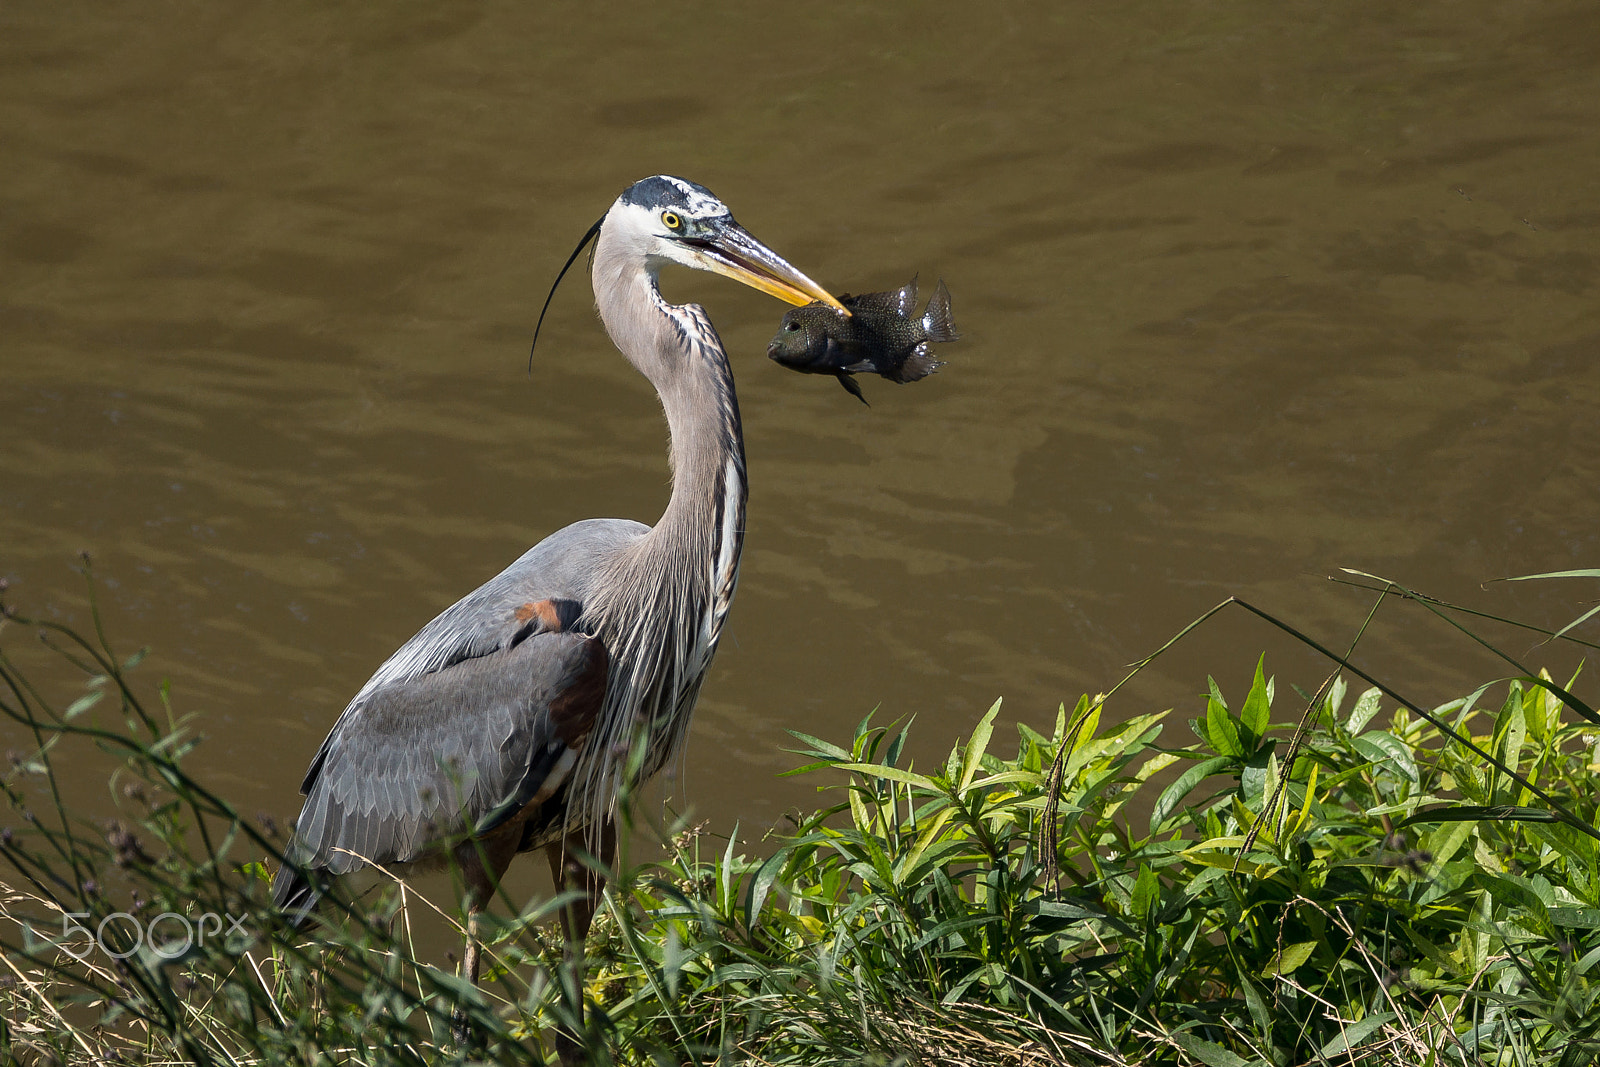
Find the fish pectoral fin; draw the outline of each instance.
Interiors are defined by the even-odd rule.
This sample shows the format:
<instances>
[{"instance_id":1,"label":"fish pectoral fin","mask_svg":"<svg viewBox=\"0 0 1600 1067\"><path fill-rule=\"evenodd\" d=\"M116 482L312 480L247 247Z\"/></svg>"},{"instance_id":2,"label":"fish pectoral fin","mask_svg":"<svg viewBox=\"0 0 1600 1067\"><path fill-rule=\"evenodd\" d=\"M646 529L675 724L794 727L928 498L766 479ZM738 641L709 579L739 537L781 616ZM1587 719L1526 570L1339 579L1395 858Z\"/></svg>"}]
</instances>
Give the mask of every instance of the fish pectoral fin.
<instances>
[{"instance_id":1,"label":"fish pectoral fin","mask_svg":"<svg viewBox=\"0 0 1600 1067\"><path fill-rule=\"evenodd\" d=\"M847 363L855 361L857 353L855 345L848 345L831 336L826 337L820 362L836 372L844 369Z\"/></svg>"},{"instance_id":2,"label":"fish pectoral fin","mask_svg":"<svg viewBox=\"0 0 1600 1067\"><path fill-rule=\"evenodd\" d=\"M840 370L836 375L842 386L865 405L871 407L861 390L859 385L849 373Z\"/></svg>"}]
</instances>

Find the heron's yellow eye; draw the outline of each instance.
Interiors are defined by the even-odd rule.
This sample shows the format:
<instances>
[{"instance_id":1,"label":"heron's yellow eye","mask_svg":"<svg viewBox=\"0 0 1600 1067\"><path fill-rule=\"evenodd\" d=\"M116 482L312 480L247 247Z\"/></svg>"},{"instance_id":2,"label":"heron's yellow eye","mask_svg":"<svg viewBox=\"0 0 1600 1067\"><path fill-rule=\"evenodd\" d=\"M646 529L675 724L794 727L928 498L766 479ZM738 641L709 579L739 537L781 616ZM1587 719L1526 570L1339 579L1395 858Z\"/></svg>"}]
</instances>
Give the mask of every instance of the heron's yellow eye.
<instances>
[{"instance_id":1,"label":"heron's yellow eye","mask_svg":"<svg viewBox=\"0 0 1600 1067\"><path fill-rule=\"evenodd\" d=\"M682 223L680 216L669 210L663 212L661 216L661 220L666 227L673 230L681 229Z\"/></svg>"}]
</instances>

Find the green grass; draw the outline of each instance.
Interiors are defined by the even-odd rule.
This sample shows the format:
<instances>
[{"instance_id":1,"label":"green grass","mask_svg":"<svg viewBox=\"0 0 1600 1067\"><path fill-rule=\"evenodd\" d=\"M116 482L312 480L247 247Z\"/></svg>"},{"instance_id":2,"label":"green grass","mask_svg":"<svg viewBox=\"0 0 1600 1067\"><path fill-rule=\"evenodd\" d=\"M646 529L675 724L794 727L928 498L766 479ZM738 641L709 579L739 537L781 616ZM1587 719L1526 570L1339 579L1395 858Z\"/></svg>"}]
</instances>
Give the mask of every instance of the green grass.
<instances>
[{"instance_id":1,"label":"green grass","mask_svg":"<svg viewBox=\"0 0 1600 1067\"><path fill-rule=\"evenodd\" d=\"M334 900L331 925L312 939L282 929L266 900L264 875L280 844L185 772L193 735L167 707L150 714L106 641L44 627L89 683L61 709L0 654L0 710L33 732L38 751L17 762L4 783L14 814L0 845L11 868L0 916L0 1022L9 1054L40 1062L159 1061L215 1063L545 1061L552 1028L573 1024L580 996L596 1062L822 1064L1489 1064L1581 1067L1600 1059L1600 837L1597 826L1600 718L1565 685L1527 669L1439 707L1421 708L1343 668L1311 693L1286 694L1259 663L1248 692L1210 696L1179 712L1142 713L1101 695L1060 710L1049 736L1018 725L1015 742L1001 740L998 702L939 765L917 768L904 759L909 726L862 723L852 738L793 737L799 765L835 796L747 856L736 850L737 828L660 828L662 859L622 866L592 935L585 981L563 966L547 900L497 922L483 991L415 958L405 936L410 910L430 906L397 889L356 903ZM91 926L113 912L239 915L242 928L167 963L145 946L119 962L100 952L77 962L49 939L67 910ZM84 743L114 754L125 808L115 828L83 820L57 801L59 768ZM446 1023L458 1003L470 1009L477 1034L470 1048L453 1048ZM1455 620L1462 614L1385 586ZM2 638L40 627L14 620Z\"/></svg>"}]
</instances>

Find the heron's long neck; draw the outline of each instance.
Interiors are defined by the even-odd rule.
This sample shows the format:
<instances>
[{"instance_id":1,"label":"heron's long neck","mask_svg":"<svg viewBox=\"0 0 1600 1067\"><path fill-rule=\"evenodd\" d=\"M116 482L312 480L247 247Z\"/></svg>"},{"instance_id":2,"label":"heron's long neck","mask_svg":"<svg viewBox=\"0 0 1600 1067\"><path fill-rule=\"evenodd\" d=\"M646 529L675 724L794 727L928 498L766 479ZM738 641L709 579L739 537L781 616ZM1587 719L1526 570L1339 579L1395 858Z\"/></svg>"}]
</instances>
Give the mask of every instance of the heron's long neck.
<instances>
[{"instance_id":1,"label":"heron's long neck","mask_svg":"<svg viewBox=\"0 0 1600 1067\"><path fill-rule=\"evenodd\" d=\"M736 584L745 524L746 486L742 431L731 369L719 338L700 307L667 305L648 278L616 276L618 288L640 286L631 292L603 293L603 258L596 253L596 296L609 332L628 357L656 386L669 426L673 492L661 518L645 536L620 552L584 612L610 653L608 689L599 727L608 736L592 738L579 770L578 820L593 826L609 807L628 751L642 725L647 722L648 750L640 772L647 777L659 770L681 744L701 682L715 650Z\"/></svg>"},{"instance_id":2,"label":"heron's long neck","mask_svg":"<svg viewBox=\"0 0 1600 1067\"><path fill-rule=\"evenodd\" d=\"M731 596L743 537L746 490L742 429L732 373L725 350L712 324L698 305L671 305L660 296L653 278L622 256L617 269L608 269L609 253L603 235L594 270L597 304L613 341L657 389L669 427L672 492L666 509L650 533L616 562L626 572L614 586L628 591L632 598L654 598L614 607L633 613L657 613L666 606L699 613L708 602L717 608L712 645ZM688 602L664 603L659 597L669 592L686 596Z\"/></svg>"},{"instance_id":3,"label":"heron's long neck","mask_svg":"<svg viewBox=\"0 0 1600 1067\"><path fill-rule=\"evenodd\" d=\"M672 341L681 351L675 372L657 385L669 426L673 492L661 519L633 550L635 592L656 597L644 611L675 630L669 643L674 663L661 663L662 703L653 714L687 719L688 706L669 709L668 705L686 699L691 706L701 678L715 649L735 588L743 540L747 489L741 424L731 369L718 336L699 306L663 306L672 324Z\"/></svg>"},{"instance_id":4,"label":"heron's long neck","mask_svg":"<svg viewBox=\"0 0 1600 1067\"><path fill-rule=\"evenodd\" d=\"M695 327L687 332L686 375L660 392L669 427L673 493L663 514L647 539L650 553L688 553L708 569L710 596L732 595L732 589L721 590L736 569L743 536L746 496L745 463L740 416L731 369L719 339L699 306L673 308L683 322Z\"/></svg>"}]
</instances>

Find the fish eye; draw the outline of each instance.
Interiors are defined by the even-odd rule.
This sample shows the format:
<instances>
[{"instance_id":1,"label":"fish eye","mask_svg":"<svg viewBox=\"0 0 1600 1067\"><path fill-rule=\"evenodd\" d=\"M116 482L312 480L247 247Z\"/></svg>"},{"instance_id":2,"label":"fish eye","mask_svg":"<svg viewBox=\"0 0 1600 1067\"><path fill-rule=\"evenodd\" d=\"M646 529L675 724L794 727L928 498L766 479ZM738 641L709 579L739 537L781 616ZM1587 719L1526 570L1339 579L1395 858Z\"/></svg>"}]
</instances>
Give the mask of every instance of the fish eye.
<instances>
[{"instance_id":1,"label":"fish eye","mask_svg":"<svg viewBox=\"0 0 1600 1067\"><path fill-rule=\"evenodd\" d=\"M668 228L675 231L680 230L683 224L680 216L676 213L670 210L662 211L661 218L662 223Z\"/></svg>"},{"instance_id":2,"label":"fish eye","mask_svg":"<svg viewBox=\"0 0 1600 1067\"><path fill-rule=\"evenodd\" d=\"M798 331L801 327L799 323L795 321L791 321L786 324L785 329L791 332Z\"/></svg>"}]
</instances>

